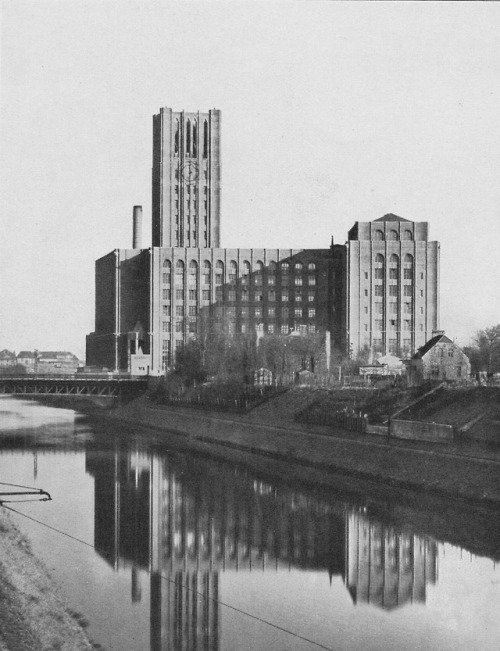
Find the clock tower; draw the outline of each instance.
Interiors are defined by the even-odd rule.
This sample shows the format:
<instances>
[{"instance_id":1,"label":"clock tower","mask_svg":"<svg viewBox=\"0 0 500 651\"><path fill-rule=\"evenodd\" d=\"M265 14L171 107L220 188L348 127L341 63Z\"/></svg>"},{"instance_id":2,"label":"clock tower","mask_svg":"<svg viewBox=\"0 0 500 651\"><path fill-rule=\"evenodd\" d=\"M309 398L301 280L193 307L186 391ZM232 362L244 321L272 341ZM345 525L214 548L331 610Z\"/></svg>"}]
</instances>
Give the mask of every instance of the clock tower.
<instances>
[{"instance_id":1,"label":"clock tower","mask_svg":"<svg viewBox=\"0 0 500 651\"><path fill-rule=\"evenodd\" d=\"M154 247L211 248L220 246L220 111L215 109L206 112L175 112L168 108L161 108L159 113L153 117L152 213L152 242Z\"/></svg>"}]
</instances>

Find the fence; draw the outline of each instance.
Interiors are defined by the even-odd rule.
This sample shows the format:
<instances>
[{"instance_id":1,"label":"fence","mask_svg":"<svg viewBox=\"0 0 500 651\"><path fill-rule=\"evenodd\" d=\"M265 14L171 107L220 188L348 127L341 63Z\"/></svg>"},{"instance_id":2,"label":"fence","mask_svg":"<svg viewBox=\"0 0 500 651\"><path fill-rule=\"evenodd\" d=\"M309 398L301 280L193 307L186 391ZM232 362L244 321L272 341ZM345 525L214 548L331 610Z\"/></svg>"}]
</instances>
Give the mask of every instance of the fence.
<instances>
[{"instance_id":1,"label":"fence","mask_svg":"<svg viewBox=\"0 0 500 651\"><path fill-rule=\"evenodd\" d=\"M352 431L366 433L368 425L368 416L359 410L348 408L331 413L307 410L297 415L296 420L308 424L316 424L337 426Z\"/></svg>"}]
</instances>

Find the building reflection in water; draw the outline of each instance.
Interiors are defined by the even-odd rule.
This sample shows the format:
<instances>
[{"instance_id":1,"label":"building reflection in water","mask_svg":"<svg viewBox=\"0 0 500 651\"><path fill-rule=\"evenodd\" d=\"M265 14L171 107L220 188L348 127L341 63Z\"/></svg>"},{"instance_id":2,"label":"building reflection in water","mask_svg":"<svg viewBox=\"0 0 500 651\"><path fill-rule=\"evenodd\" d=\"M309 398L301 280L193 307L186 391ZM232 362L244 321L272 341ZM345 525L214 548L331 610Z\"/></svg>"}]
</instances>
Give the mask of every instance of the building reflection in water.
<instances>
[{"instance_id":1,"label":"building reflection in water","mask_svg":"<svg viewBox=\"0 0 500 651\"><path fill-rule=\"evenodd\" d=\"M131 568L132 601L141 600L140 569L149 570L151 577L151 649L201 649L213 651L219 648L220 616L219 571L263 571L268 568L324 571L343 579L355 603L364 602L390 609L411 602L425 602L426 583L436 581L437 552L435 543L413 535L401 533L367 518L363 512L347 509L343 504L319 499L286 485L271 484L255 478L249 471L222 463L181 456L160 457L130 452L108 454L87 452L87 471L95 477L95 526L94 543L97 550L115 568Z\"/></svg>"},{"instance_id":2,"label":"building reflection in water","mask_svg":"<svg viewBox=\"0 0 500 651\"><path fill-rule=\"evenodd\" d=\"M355 603L363 602L389 609L415 602L425 603L427 583L435 584L437 577L437 546L435 542L409 533L404 533L371 520L357 511L346 514L347 527L346 546L346 564L345 583Z\"/></svg>"}]
</instances>

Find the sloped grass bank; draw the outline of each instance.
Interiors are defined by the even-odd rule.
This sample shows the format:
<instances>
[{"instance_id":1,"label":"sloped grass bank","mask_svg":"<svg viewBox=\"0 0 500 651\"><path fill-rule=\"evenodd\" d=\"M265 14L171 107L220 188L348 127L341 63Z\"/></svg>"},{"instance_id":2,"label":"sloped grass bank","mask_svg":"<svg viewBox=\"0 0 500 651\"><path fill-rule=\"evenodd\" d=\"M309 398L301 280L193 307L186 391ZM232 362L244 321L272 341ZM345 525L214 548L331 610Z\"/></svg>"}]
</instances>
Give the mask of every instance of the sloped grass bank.
<instances>
[{"instance_id":1,"label":"sloped grass bank","mask_svg":"<svg viewBox=\"0 0 500 651\"><path fill-rule=\"evenodd\" d=\"M393 388L375 389L362 388L356 389L352 388L327 390L319 392L316 400L304 409L295 414L295 420L302 423L317 424L335 424L336 414L344 410L352 410L361 412L368 415L369 422L375 424L382 424L395 412L418 399L428 391L429 386L410 389Z\"/></svg>"},{"instance_id":2,"label":"sloped grass bank","mask_svg":"<svg viewBox=\"0 0 500 651\"><path fill-rule=\"evenodd\" d=\"M79 615L68 608L44 565L33 555L28 541L20 532L5 509L0 507L0 651L33 651L47 649L66 651L88 651L100 647L90 642L82 626L86 623Z\"/></svg>"}]
</instances>

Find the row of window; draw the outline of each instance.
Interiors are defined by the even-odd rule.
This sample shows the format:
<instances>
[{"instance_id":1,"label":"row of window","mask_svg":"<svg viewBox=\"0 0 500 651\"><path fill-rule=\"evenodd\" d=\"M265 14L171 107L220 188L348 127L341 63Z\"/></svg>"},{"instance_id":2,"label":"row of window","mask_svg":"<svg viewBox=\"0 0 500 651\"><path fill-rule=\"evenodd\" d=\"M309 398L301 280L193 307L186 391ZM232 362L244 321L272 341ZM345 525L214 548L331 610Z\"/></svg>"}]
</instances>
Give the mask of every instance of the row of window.
<instances>
[{"instance_id":1,"label":"row of window","mask_svg":"<svg viewBox=\"0 0 500 651\"><path fill-rule=\"evenodd\" d=\"M390 354L398 355L400 351L398 344L398 340L395 338L388 338L387 341L387 349ZM383 342L383 338L374 338L372 341L374 351L379 352L384 350ZM411 339L406 338L402 340L401 345L402 351L407 352L411 351Z\"/></svg>"},{"instance_id":2,"label":"row of window","mask_svg":"<svg viewBox=\"0 0 500 651\"><path fill-rule=\"evenodd\" d=\"M265 297L268 302L275 302L278 297L281 302L287 302L291 300L298 302L305 300L309 302L315 302L315 292L309 292L305 295L299 288L291 296L287 289L278 294L274 291L269 291L264 294L259 291L253 291L252 300L256 302L263 302ZM175 301L183 301L185 297L185 291L182 287L175 289ZM198 289L188 289L187 298L191 301L197 301L198 297ZM172 289L162 289L162 297L164 301L172 301ZM233 302L237 301L237 293L234 289L226 292L226 297L228 301ZM249 290L243 289L240 295L241 302L249 302L251 296ZM211 291L203 289L201 293L201 300L206 301L211 301ZM223 301L223 287L217 287L215 297L217 301Z\"/></svg>"},{"instance_id":3,"label":"row of window","mask_svg":"<svg viewBox=\"0 0 500 651\"><path fill-rule=\"evenodd\" d=\"M186 119L184 127L184 156L196 158L198 155L198 148L199 144L198 139L198 125L196 119ZM176 118L174 126L174 155L179 156L181 136L180 123ZM208 154L209 134L208 122L204 119L203 126L203 150L202 152L203 158L207 158Z\"/></svg>"},{"instance_id":4,"label":"row of window","mask_svg":"<svg viewBox=\"0 0 500 651\"><path fill-rule=\"evenodd\" d=\"M293 329L297 330L302 334L312 334L316 333L316 328L315 324L296 324L293 328L288 324L283 324L278 328L272 322L267 324L262 324L262 331L268 334L274 334L278 332L287 336ZM162 341L162 358L164 367L169 363L171 350L169 338ZM240 322L240 333L247 334L255 331L255 326L248 322ZM183 322L177 322L175 332L184 334L184 326ZM196 332L196 323L188 323L188 330L191 334ZM178 339L175 342L177 351L183 347L183 339ZM170 333L171 329L164 331Z\"/></svg>"},{"instance_id":5,"label":"row of window","mask_svg":"<svg viewBox=\"0 0 500 651\"><path fill-rule=\"evenodd\" d=\"M296 318L301 317L316 318L316 308L305 308L297 307L293 309L282 308L280 312L282 319L287 319L293 316ZM259 318L266 317L271 319L276 317L278 311L273 307L268 307L266 310L261 307L256 307L252 310L254 318ZM175 311L175 316L183 318L185 315L184 305L177 305ZM188 306L187 313L189 317L196 317L198 313L197 306ZM240 314L241 319L248 319L252 315L249 308L242 308ZM165 305L163 308L163 317L171 317L171 306ZM163 321L163 330L168 327L169 321Z\"/></svg>"},{"instance_id":6,"label":"row of window","mask_svg":"<svg viewBox=\"0 0 500 651\"><path fill-rule=\"evenodd\" d=\"M400 303L392 301L387 304L387 312L397 314ZM373 312L379 314L384 314L384 302L376 302L373 306ZM413 313L413 304L409 302L402 303L402 310L404 313L411 314ZM421 305L419 309L420 314L424 314L424 309ZM364 313L368 315L368 306L364 306Z\"/></svg>"},{"instance_id":7,"label":"row of window","mask_svg":"<svg viewBox=\"0 0 500 651\"><path fill-rule=\"evenodd\" d=\"M400 294L400 286L395 284L393 285L389 285L389 296L396 297ZM383 297L385 294L385 289L384 285L375 285L374 290L374 295L377 297ZM403 285L403 296L409 297L413 296L413 285ZM422 298L424 294L423 290L420 290L420 295Z\"/></svg>"},{"instance_id":8,"label":"row of window","mask_svg":"<svg viewBox=\"0 0 500 651\"><path fill-rule=\"evenodd\" d=\"M387 234L387 240L395 241L400 239L400 235L398 231L390 229ZM373 240L381 241L386 239L384 231L378 229L373 232ZM401 239L404 240L409 241L413 240L413 234L411 230L405 229L401 234Z\"/></svg>"},{"instance_id":9,"label":"row of window","mask_svg":"<svg viewBox=\"0 0 500 651\"><path fill-rule=\"evenodd\" d=\"M290 284L300 287L305 284L302 277L298 276L291 279L283 277L280 285L287 286ZM171 285L172 281L170 272L162 273L162 282L166 285ZM210 285L212 281L211 276L207 274L202 274L202 284L206 285ZM257 287L264 285L262 276L255 276L253 284ZM175 275L175 285L184 285L184 275ZM307 285L310 287L316 286L316 276L309 276L307 279ZM215 274L215 285L223 285L223 278L222 274ZM228 284L233 285L237 283L237 278L235 274L229 274ZM196 284L198 280L197 275L188 275L189 284ZM249 278L245 276L239 279L241 285L249 285ZM269 276L267 285L271 287L275 285L275 278ZM242 291L249 291L243 288Z\"/></svg>"},{"instance_id":10,"label":"row of window","mask_svg":"<svg viewBox=\"0 0 500 651\"><path fill-rule=\"evenodd\" d=\"M413 255L409 253L404 255L403 261L406 267L407 266L413 265L414 259ZM375 265L383 265L385 262L385 258L383 254L377 253L374 260ZM397 254L391 254L389 257L389 264L394 265L399 265L400 259Z\"/></svg>"},{"instance_id":11,"label":"row of window","mask_svg":"<svg viewBox=\"0 0 500 651\"><path fill-rule=\"evenodd\" d=\"M384 321L380 319L374 319L374 330L384 330ZM402 323L403 327L403 330L412 330L412 321L408 319L404 319ZM389 321L389 325L397 326L397 319L392 319Z\"/></svg>"},{"instance_id":12,"label":"row of window","mask_svg":"<svg viewBox=\"0 0 500 651\"><path fill-rule=\"evenodd\" d=\"M375 320L374 325L374 332L383 332L386 330L382 321ZM388 330L398 330L398 324L397 320L389 320L388 325ZM412 330L411 322L403 321L403 332L411 332ZM424 326L421 322L418 327L419 331L423 331ZM368 324L364 324L364 328L365 332L369 331Z\"/></svg>"},{"instance_id":13,"label":"row of window","mask_svg":"<svg viewBox=\"0 0 500 651\"><path fill-rule=\"evenodd\" d=\"M375 280L383 280L385 277L384 269L379 267L378 267L374 269L374 276ZM400 274L398 268L391 267L389 270L389 279L395 280L399 280ZM414 275L413 272L413 268L403 268L403 278L406 280L413 280ZM365 279L368 279L368 272L365 272Z\"/></svg>"},{"instance_id":14,"label":"row of window","mask_svg":"<svg viewBox=\"0 0 500 651\"><path fill-rule=\"evenodd\" d=\"M272 275L276 273L278 266L276 262L272 261L266 267L263 262L257 261L254 266L254 273L265 272ZM313 262L308 263L307 266L300 262L293 263L293 268L296 273L302 273L304 270L311 271L316 271L316 264ZM243 276L251 273L251 265L249 261L245 261L241 264ZM181 260L177 260L175 265L176 273L183 273L186 264ZM236 261L230 261L228 268L230 273L237 273L238 267ZM280 263L281 273L287 273L290 271L291 265L287 262ZM191 273L198 268L198 261L192 260L188 264ZM215 263L215 269L223 273L224 269L224 263L220 260ZM205 260L202 265L202 269L212 269L211 261ZM171 268L172 264L170 260L165 259L163 263L164 268Z\"/></svg>"}]
</instances>

